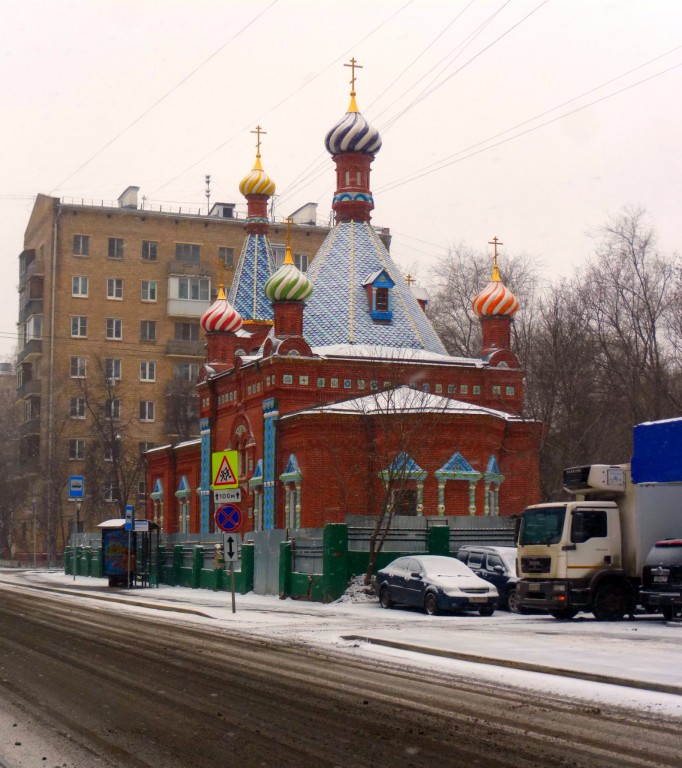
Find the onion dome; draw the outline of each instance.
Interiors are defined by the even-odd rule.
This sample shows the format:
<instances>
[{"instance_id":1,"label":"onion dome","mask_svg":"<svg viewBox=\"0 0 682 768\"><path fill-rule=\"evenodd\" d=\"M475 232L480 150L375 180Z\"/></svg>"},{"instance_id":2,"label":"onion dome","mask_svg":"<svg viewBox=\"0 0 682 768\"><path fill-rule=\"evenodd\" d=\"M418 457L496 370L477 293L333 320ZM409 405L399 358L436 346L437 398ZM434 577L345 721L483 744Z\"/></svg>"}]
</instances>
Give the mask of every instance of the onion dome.
<instances>
[{"instance_id":1,"label":"onion dome","mask_svg":"<svg viewBox=\"0 0 682 768\"><path fill-rule=\"evenodd\" d=\"M495 263L491 282L473 299L472 306L476 314L480 317L502 316L511 317L516 313L519 308L519 301L514 295L502 282L498 270L497 263Z\"/></svg>"},{"instance_id":2,"label":"onion dome","mask_svg":"<svg viewBox=\"0 0 682 768\"><path fill-rule=\"evenodd\" d=\"M244 195L261 195L272 196L275 192L275 183L263 170L260 158L260 154L257 154L255 163L252 171L243 178L239 185L240 192Z\"/></svg>"},{"instance_id":3,"label":"onion dome","mask_svg":"<svg viewBox=\"0 0 682 768\"><path fill-rule=\"evenodd\" d=\"M381 149L382 141L379 132L360 114L355 101L355 94L352 92L350 105L346 114L327 134L325 138L325 146L328 152L333 155L354 152L374 155Z\"/></svg>"},{"instance_id":4,"label":"onion dome","mask_svg":"<svg viewBox=\"0 0 682 768\"><path fill-rule=\"evenodd\" d=\"M264 288L266 294L271 301L304 301L310 297L313 289L310 281L294 264L289 246L287 248L284 263L266 282Z\"/></svg>"},{"instance_id":5,"label":"onion dome","mask_svg":"<svg viewBox=\"0 0 682 768\"><path fill-rule=\"evenodd\" d=\"M232 305L227 301L222 284L220 284L218 296L216 300L202 316L200 321L201 325L205 332L209 333L216 332L236 332L242 327L243 323L242 317Z\"/></svg>"}]
</instances>

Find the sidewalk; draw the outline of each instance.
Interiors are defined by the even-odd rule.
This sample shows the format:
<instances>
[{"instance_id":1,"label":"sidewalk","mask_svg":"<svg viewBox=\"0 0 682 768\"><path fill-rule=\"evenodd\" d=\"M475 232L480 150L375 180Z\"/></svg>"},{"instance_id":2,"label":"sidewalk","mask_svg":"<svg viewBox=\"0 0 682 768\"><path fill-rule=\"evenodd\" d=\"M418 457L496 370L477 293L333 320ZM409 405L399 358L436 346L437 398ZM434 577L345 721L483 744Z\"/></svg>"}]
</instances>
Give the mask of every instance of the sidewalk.
<instances>
[{"instance_id":1,"label":"sidewalk","mask_svg":"<svg viewBox=\"0 0 682 768\"><path fill-rule=\"evenodd\" d=\"M374 599L361 602L340 601L328 605L252 594L236 596L236 613L232 614L230 593L170 587L125 590L109 589L105 579L66 576L63 572L2 570L0 576L27 587L46 589L84 599L97 599L124 605L179 614L187 620L213 622L254 635L294 639L313 644L353 644L362 643L430 656L546 674L682 696L682 622L665 622L659 617L641 617L634 621L601 623L588 616L568 622L559 622L548 616L521 616L498 611L491 617L481 617L475 614L429 617L415 610L382 610Z\"/></svg>"}]
</instances>

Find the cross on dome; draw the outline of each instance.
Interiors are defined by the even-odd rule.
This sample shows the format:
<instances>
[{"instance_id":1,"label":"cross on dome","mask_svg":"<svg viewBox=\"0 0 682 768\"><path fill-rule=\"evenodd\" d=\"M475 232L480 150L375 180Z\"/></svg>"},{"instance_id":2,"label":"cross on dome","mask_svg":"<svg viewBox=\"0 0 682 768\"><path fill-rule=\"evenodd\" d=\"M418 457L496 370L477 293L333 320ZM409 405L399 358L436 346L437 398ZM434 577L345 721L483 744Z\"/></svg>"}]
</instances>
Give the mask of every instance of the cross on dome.
<instances>
[{"instance_id":1,"label":"cross on dome","mask_svg":"<svg viewBox=\"0 0 682 768\"><path fill-rule=\"evenodd\" d=\"M495 235L492 240L487 242L494 245L494 266L492 278L493 281L500 281L500 277L499 273L497 257L497 245L504 245Z\"/></svg>"},{"instance_id":2,"label":"cross on dome","mask_svg":"<svg viewBox=\"0 0 682 768\"><path fill-rule=\"evenodd\" d=\"M358 64L356 59L352 57L349 63L344 64L345 67L350 67L352 74L350 84L351 82L351 93L350 91L351 100L350 105L347 111L350 112L359 112L355 99L356 94L355 87L355 83L356 79L355 70L364 67Z\"/></svg>"}]
</instances>

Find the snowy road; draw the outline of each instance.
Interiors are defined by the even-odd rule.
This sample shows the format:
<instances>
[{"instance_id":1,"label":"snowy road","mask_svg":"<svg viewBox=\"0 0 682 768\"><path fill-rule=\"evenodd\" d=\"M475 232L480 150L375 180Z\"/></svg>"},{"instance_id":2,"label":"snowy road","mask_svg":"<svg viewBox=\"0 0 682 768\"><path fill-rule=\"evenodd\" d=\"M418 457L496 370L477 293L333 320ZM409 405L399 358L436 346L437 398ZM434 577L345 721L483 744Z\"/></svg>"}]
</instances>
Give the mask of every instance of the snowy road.
<instances>
[{"instance_id":1,"label":"snowy road","mask_svg":"<svg viewBox=\"0 0 682 768\"><path fill-rule=\"evenodd\" d=\"M607 625L587 620L559 623L547 617L480 616L428 617L412 611L383 611L374 603L339 603L326 606L251 595L237 597L237 614L231 614L229 595L172 588L114 593L100 579L72 579L56 573L0 573L1 669L0 755L13 767L63 765L82 767L144 765L222 765L228 753L244 766L393 766L470 765L681 766L682 696L655 690L659 686L682 686L682 625L649 620ZM599 668L652 690L640 690L391 649L345 638L354 634L431 650L577 669ZM42 586L65 592L41 593Z\"/></svg>"}]
</instances>

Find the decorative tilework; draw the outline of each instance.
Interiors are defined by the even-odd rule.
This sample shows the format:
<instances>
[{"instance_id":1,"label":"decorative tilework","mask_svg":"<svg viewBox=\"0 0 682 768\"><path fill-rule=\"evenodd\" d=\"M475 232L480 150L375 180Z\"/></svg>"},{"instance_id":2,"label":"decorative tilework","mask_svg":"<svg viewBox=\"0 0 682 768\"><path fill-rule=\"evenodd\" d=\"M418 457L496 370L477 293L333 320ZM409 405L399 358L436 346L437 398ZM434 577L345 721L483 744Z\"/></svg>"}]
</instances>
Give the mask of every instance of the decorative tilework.
<instances>
[{"instance_id":1,"label":"decorative tilework","mask_svg":"<svg viewBox=\"0 0 682 768\"><path fill-rule=\"evenodd\" d=\"M210 496L211 470L211 432L209 419L203 417L200 421L201 451L200 523L202 533L209 533L210 505L211 498Z\"/></svg>"},{"instance_id":2,"label":"decorative tilework","mask_svg":"<svg viewBox=\"0 0 682 768\"><path fill-rule=\"evenodd\" d=\"M357 388L360 390L364 390L365 388L365 381L363 380L357 380Z\"/></svg>"},{"instance_id":3,"label":"decorative tilework","mask_svg":"<svg viewBox=\"0 0 682 768\"><path fill-rule=\"evenodd\" d=\"M500 395L501 393L501 387L496 385L492 387L492 393L495 395Z\"/></svg>"},{"instance_id":4,"label":"decorative tilework","mask_svg":"<svg viewBox=\"0 0 682 768\"><path fill-rule=\"evenodd\" d=\"M347 343L379 345L420 349L447 354L430 322L373 228L366 222L343 222L336 225L329 234L307 272L307 276L313 284L313 293L306 306L304 317L304 336L311 346ZM362 280L378 270L384 270L394 282L391 323L378 323L373 320Z\"/></svg>"},{"instance_id":5,"label":"decorative tilework","mask_svg":"<svg viewBox=\"0 0 682 768\"><path fill-rule=\"evenodd\" d=\"M511 396L515 395L515 387L511 386L507 386L509 387L506 387L506 395Z\"/></svg>"},{"instance_id":6,"label":"decorative tilework","mask_svg":"<svg viewBox=\"0 0 682 768\"><path fill-rule=\"evenodd\" d=\"M464 384L463 383L460 387L460 393L463 394L468 394L468 385Z\"/></svg>"},{"instance_id":7,"label":"decorative tilework","mask_svg":"<svg viewBox=\"0 0 682 768\"><path fill-rule=\"evenodd\" d=\"M306 375L300 375L299 378L299 385L306 386L309 384L309 377Z\"/></svg>"},{"instance_id":8,"label":"decorative tilework","mask_svg":"<svg viewBox=\"0 0 682 768\"><path fill-rule=\"evenodd\" d=\"M339 382L338 378L331 378L330 381L330 386L333 388L338 388L339 384Z\"/></svg>"},{"instance_id":9,"label":"decorative tilework","mask_svg":"<svg viewBox=\"0 0 682 768\"><path fill-rule=\"evenodd\" d=\"M455 392L455 385L451 384L449 384L447 390L449 394L454 394Z\"/></svg>"},{"instance_id":10,"label":"decorative tilework","mask_svg":"<svg viewBox=\"0 0 682 768\"><path fill-rule=\"evenodd\" d=\"M481 391L481 387L478 385L474 385L473 388L473 394L476 395L480 395Z\"/></svg>"},{"instance_id":11,"label":"decorative tilework","mask_svg":"<svg viewBox=\"0 0 682 768\"><path fill-rule=\"evenodd\" d=\"M352 388L352 380L348 379L344 379L344 387L345 389L349 389Z\"/></svg>"},{"instance_id":12,"label":"decorative tilework","mask_svg":"<svg viewBox=\"0 0 682 768\"><path fill-rule=\"evenodd\" d=\"M263 472L263 530L273 529L275 525L275 477L276 455L276 422L279 415L277 401L273 398L263 401L264 421L264 449Z\"/></svg>"},{"instance_id":13,"label":"decorative tilework","mask_svg":"<svg viewBox=\"0 0 682 768\"><path fill-rule=\"evenodd\" d=\"M378 381L374 380L373 379L370 383L370 388L373 392L374 391L378 390Z\"/></svg>"},{"instance_id":14,"label":"decorative tilework","mask_svg":"<svg viewBox=\"0 0 682 768\"><path fill-rule=\"evenodd\" d=\"M319 387L321 388L325 386L325 378L317 378L317 387Z\"/></svg>"},{"instance_id":15,"label":"decorative tilework","mask_svg":"<svg viewBox=\"0 0 682 768\"><path fill-rule=\"evenodd\" d=\"M239 313L243 320L263 320L272 321L274 316L272 304L265 294L264 287L266 282L275 271L275 262L268 237L264 235L249 234L246 238L241 252L228 298L229 302Z\"/></svg>"},{"instance_id":16,"label":"decorative tilework","mask_svg":"<svg viewBox=\"0 0 682 768\"><path fill-rule=\"evenodd\" d=\"M292 384L293 382L293 376L290 374L283 374L283 384Z\"/></svg>"},{"instance_id":17,"label":"decorative tilework","mask_svg":"<svg viewBox=\"0 0 682 768\"><path fill-rule=\"evenodd\" d=\"M440 394L441 393L443 392L443 388L442 384L436 384L435 387L435 392Z\"/></svg>"}]
</instances>

